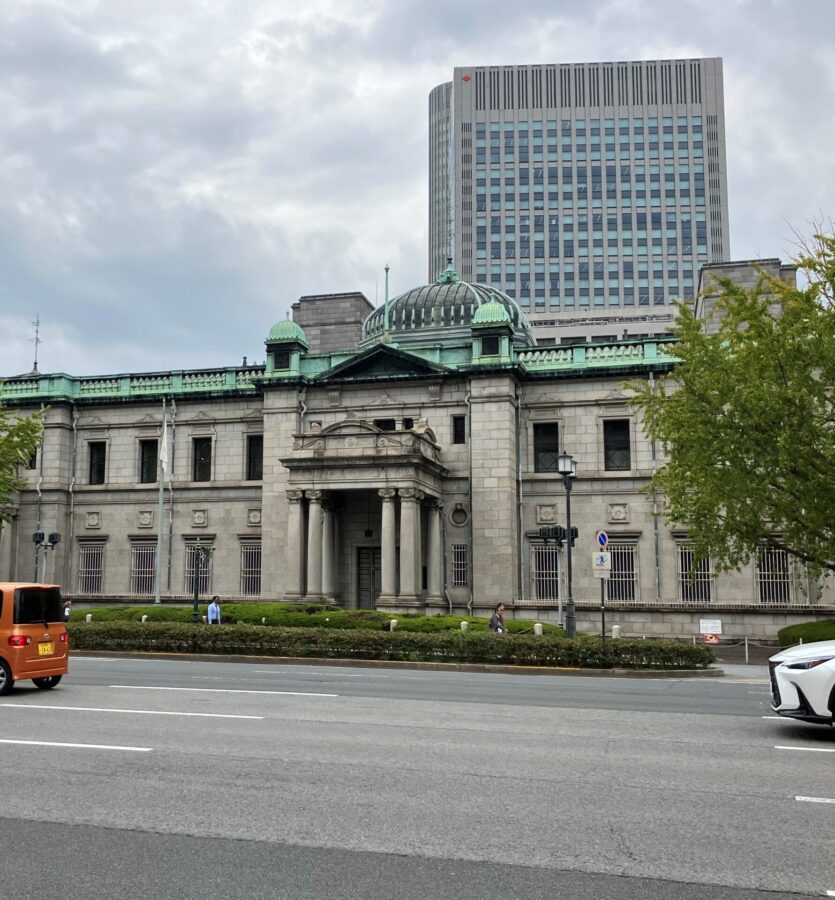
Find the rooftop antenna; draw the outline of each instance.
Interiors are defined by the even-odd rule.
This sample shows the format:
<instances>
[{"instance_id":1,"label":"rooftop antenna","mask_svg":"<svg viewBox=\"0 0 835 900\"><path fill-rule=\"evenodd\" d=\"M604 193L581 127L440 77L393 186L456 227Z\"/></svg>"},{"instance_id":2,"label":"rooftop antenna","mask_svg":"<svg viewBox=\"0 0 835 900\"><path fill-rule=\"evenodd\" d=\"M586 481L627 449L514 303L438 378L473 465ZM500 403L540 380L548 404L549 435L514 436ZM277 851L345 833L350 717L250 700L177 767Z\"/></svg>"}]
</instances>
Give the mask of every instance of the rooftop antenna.
<instances>
[{"instance_id":1,"label":"rooftop antenna","mask_svg":"<svg viewBox=\"0 0 835 900\"><path fill-rule=\"evenodd\" d=\"M35 333L33 338L28 340L29 343L33 343L35 348L35 355L33 368L30 374L39 374L38 363L38 349L42 341L39 336L40 321L39 317L39 313L36 313L36 319L31 323L35 329Z\"/></svg>"},{"instance_id":2,"label":"rooftop antenna","mask_svg":"<svg viewBox=\"0 0 835 900\"><path fill-rule=\"evenodd\" d=\"M387 336L389 329L389 274L390 268L387 262L384 268L385 274L384 305L384 332Z\"/></svg>"}]
</instances>

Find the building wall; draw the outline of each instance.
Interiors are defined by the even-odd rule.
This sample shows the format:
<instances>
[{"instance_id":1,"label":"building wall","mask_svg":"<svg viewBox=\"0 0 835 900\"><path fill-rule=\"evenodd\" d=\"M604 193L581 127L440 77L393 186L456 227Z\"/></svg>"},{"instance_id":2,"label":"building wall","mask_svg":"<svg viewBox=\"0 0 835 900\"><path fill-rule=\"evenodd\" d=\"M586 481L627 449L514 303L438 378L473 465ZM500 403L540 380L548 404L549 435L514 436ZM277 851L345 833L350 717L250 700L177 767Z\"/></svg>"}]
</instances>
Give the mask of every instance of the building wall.
<instances>
[{"instance_id":1,"label":"building wall","mask_svg":"<svg viewBox=\"0 0 835 900\"><path fill-rule=\"evenodd\" d=\"M359 343L362 331L362 324L374 308L368 299L360 292L302 296L292 307L293 319L303 330L310 346L310 353L328 353L338 350L352 349Z\"/></svg>"}]
</instances>

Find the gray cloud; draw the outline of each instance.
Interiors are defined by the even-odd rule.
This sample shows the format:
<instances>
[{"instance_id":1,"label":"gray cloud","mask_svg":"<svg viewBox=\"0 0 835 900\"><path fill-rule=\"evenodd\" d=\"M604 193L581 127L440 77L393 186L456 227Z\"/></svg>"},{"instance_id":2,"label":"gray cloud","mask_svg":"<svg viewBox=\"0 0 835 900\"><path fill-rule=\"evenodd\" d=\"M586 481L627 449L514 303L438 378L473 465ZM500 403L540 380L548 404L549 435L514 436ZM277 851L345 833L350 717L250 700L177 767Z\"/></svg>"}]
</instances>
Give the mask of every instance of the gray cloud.
<instances>
[{"instance_id":1,"label":"gray cloud","mask_svg":"<svg viewBox=\"0 0 835 900\"><path fill-rule=\"evenodd\" d=\"M140 6L127 0L3 0L0 9L0 327L5 339L0 374L13 374L31 367L30 321L39 312L43 321L42 368L82 373L236 364L242 354L263 359L263 335L300 294L361 289L372 299L382 291L382 267L391 263L393 290L404 290L426 279L426 128L428 91L462 65L716 55L724 57L732 251L737 258L792 253L793 227L806 232L811 219L831 216L835 203L835 126L829 114L835 100L835 23L828 0L794 4L748 0L665 2L661 0L532 0L514 10L498 0L399 0L314 0L301 6L282 0L144 1Z\"/></svg>"}]
</instances>

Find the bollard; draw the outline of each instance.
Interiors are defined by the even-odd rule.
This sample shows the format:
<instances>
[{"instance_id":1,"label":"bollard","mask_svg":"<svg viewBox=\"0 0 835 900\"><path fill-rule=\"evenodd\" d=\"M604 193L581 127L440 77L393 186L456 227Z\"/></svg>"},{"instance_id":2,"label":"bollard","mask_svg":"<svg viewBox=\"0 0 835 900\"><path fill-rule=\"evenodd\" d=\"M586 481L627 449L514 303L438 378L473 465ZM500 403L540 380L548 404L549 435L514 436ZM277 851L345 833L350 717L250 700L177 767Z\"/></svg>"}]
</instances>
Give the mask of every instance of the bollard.
<instances>
[{"instance_id":1,"label":"bollard","mask_svg":"<svg viewBox=\"0 0 835 900\"><path fill-rule=\"evenodd\" d=\"M393 619L389 621L389 630L393 632L395 630L399 620Z\"/></svg>"},{"instance_id":2,"label":"bollard","mask_svg":"<svg viewBox=\"0 0 835 900\"><path fill-rule=\"evenodd\" d=\"M208 616L204 615L202 616L202 620L204 624L207 623L207 617Z\"/></svg>"},{"instance_id":3,"label":"bollard","mask_svg":"<svg viewBox=\"0 0 835 900\"><path fill-rule=\"evenodd\" d=\"M693 635L692 638L692 643L695 645L697 642L696 635Z\"/></svg>"},{"instance_id":4,"label":"bollard","mask_svg":"<svg viewBox=\"0 0 835 900\"><path fill-rule=\"evenodd\" d=\"M89 613L85 615L85 619L86 623L91 623L93 620L93 615Z\"/></svg>"},{"instance_id":5,"label":"bollard","mask_svg":"<svg viewBox=\"0 0 835 900\"><path fill-rule=\"evenodd\" d=\"M148 616L145 614L144 613L141 617L141 623L146 623L148 619Z\"/></svg>"},{"instance_id":6,"label":"bollard","mask_svg":"<svg viewBox=\"0 0 835 900\"><path fill-rule=\"evenodd\" d=\"M535 623L533 627L534 634L541 637L543 633L543 625L540 623Z\"/></svg>"},{"instance_id":7,"label":"bollard","mask_svg":"<svg viewBox=\"0 0 835 900\"><path fill-rule=\"evenodd\" d=\"M803 639L802 636L799 640L799 644L803 645Z\"/></svg>"},{"instance_id":8,"label":"bollard","mask_svg":"<svg viewBox=\"0 0 835 900\"><path fill-rule=\"evenodd\" d=\"M744 641L745 651L745 663L749 665L749 651L748 638L746 634Z\"/></svg>"},{"instance_id":9,"label":"bollard","mask_svg":"<svg viewBox=\"0 0 835 900\"><path fill-rule=\"evenodd\" d=\"M619 639L621 636L621 625L612 625L611 636L614 639Z\"/></svg>"},{"instance_id":10,"label":"bollard","mask_svg":"<svg viewBox=\"0 0 835 900\"><path fill-rule=\"evenodd\" d=\"M261 622L262 625L265 625L266 623L266 617L262 617Z\"/></svg>"},{"instance_id":11,"label":"bollard","mask_svg":"<svg viewBox=\"0 0 835 900\"><path fill-rule=\"evenodd\" d=\"M461 621L460 624L460 628L462 632L466 632L467 631L469 627L469 623L466 621Z\"/></svg>"}]
</instances>

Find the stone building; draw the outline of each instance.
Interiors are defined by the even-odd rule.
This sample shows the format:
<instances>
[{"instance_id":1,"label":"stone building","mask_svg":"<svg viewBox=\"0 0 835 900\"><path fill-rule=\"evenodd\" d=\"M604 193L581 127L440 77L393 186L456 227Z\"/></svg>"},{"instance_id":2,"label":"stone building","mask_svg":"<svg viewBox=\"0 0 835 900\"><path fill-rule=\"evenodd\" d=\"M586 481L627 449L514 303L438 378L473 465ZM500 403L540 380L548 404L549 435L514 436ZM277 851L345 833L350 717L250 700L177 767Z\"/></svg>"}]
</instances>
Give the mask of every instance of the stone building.
<instances>
[{"instance_id":1,"label":"stone building","mask_svg":"<svg viewBox=\"0 0 835 900\"><path fill-rule=\"evenodd\" d=\"M725 635L772 637L781 625L834 612L831 589L818 590L788 558L770 550L758 564L732 575L718 574L707 563L690 579L694 561L684 532L665 526L657 499L644 490L660 456L630 404L629 380L656 378L675 366L675 347L667 339L649 338L539 347L522 308L497 288L463 282L450 266L435 283L412 290L375 309L356 293L304 298L266 336L266 364L223 369L86 377L35 374L11 378L2 385L3 402L23 412L47 406L44 439L15 503L13 522L0 531L0 578L43 578L63 584L66 594L83 603L116 598L186 600L196 586L201 596L297 601L399 611L482 613L503 600L516 616L559 621L565 596L567 546L544 529L566 525L566 495L556 456L566 449L576 459L571 518L579 533L573 551L573 588L580 630L599 628L600 584L590 565L596 531L607 530L612 557L606 617L629 634L690 636L699 632L699 618L721 618ZM63 539L47 554L32 542L35 532L60 533Z\"/></svg>"}]
</instances>

